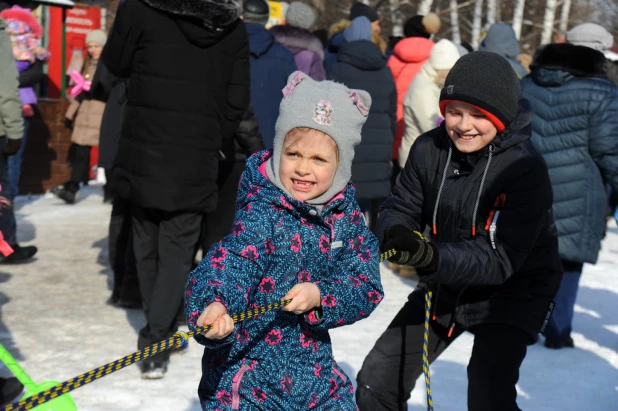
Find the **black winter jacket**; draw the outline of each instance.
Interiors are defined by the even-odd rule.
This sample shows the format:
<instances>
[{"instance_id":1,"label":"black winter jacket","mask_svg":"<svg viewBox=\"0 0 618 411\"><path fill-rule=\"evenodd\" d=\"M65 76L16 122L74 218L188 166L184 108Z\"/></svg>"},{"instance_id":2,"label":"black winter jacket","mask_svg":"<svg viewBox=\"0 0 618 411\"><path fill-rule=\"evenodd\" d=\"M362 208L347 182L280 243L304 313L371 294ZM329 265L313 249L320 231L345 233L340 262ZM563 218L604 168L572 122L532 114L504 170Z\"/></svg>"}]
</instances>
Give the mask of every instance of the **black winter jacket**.
<instances>
[{"instance_id":1,"label":"black winter jacket","mask_svg":"<svg viewBox=\"0 0 618 411\"><path fill-rule=\"evenodd\" d=\"M426 226L437 228L431 239L439 251L439 261L436 272L421 278L434 292L434 306L439 324L448 325L452 319L465 328L484 323L503 323L518 327L529 333L534 341L542 326L549 307L560 284L562 269L558 253L557 235L551 211L552 191L546 164L532 144L530 123L532 115L528 101L523 100L516 120L488 146L477 153L463 154L456 150L442 125L418 138L391 194L382 205L379 220L381 240L388 236L388 229L396 225L423 232ZM411 294L411 300L423 301L421 287Z\"/></svg>"},{"instance_id":2,"label":"black winter jacket","mask_svg":"<svg viewBox=\"0 0 618 411\"><path fill-rule=\"evenodd\" d=\"M361 40L344 44L340 47L336 63L328 75L330 80L345 84L348 88L366 90L371 96L372 102L369 114L366 122L362 129L362 139L360 144L356 149L352 169L352 181L356 188L356 199L381 199L387 197L390 192L392 145L397 126L396 117L397 92L391 70L386 66L386 60L377 46L370 41Z\"/></svg>"},{"instance_id":3,"label":"black winter jacket","mask_svg":"<svg viewBox=\"0 0 618 411\"><path fill-rule=\"evenodd\" d=\"M209 212L217 205L216 184L219 152L223 139L231 139L249 103L249 48L244 23L237 18L240 10L236 3L207 0L166 1L162 0L126 0L120 4L102 59L111 72L117 76L131 78L121 138L114 168L114 189L117 195L127 198L140 206L169 211L186 211Z\"/></svg>"}]
</instances>

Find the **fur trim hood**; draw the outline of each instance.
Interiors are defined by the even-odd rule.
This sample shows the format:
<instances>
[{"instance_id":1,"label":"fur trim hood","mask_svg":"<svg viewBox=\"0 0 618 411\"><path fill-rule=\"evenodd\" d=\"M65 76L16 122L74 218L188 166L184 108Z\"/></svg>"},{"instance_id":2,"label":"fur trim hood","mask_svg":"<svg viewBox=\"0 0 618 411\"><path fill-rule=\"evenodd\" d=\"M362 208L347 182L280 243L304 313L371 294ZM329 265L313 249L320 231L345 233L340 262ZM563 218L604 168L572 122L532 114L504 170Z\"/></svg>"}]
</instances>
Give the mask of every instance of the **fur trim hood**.
<instances>
[{"instance_id":1,"label":"fur trim hood","mask_svg":"<svg viewBox=\"0 0 618 411\"><path fill-rule=\"evenodd\" d=\"M320 58L320 60L324 61L324 49L322 43L314 34L307 30L300 28L287 25L278 25L271 28L270 30L277 42L287 48L293 48L301 50L307 50L316 53Z\"/></svg>"},{"instance_id":2,"label":"fur trim hood","mask_svg":"<svg viewBox=\"0 0 618 411\"><path fill-rule=\"evenodd\" d=\"M582 77L608 77L607 64L607 60L602 52L583 46L579 46L562 42L561 44L549 44L539 49L535 56L531 66L533 79L538 84L542 84L549 85L554 83L559 84L566 82L571 76Z\"/></svg>"},{"instance_id":3,"label":"fur trim hood","mask_svg":"<svg viewBox=\"0 0 618 411\"><path fill-rule=\"evenodd\" d=\"M142 0L151 7L176 15L190 17L198 19L206 26L211 29L215 29L228 26L240 17L242 10L241 0Z\"/></svg>"}]
</instances>

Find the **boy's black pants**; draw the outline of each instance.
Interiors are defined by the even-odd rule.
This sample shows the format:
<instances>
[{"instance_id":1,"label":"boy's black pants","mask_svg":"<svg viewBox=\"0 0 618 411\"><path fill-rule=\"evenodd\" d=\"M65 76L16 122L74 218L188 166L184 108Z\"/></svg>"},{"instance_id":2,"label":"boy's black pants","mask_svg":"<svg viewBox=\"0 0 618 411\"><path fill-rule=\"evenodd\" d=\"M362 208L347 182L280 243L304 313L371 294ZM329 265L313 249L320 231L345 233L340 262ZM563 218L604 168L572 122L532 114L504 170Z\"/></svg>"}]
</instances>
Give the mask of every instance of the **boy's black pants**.
<instances>
[{"instance_id":1,"label":"boy's black pants","mask_svg":"<svg viewBox=\"0 0 618 411\"><path fill-rule=\"evenodd\" d=\"M177 329L177 315L184 302L184 292L187 279L192 267L195 246L199 238L202 214L193 212L171 212L141 207L133 204L131 209L133 242L139 284L147 321L146 326L140 330L137 348L141 349L170 337ZM145 360L153 362L162 362L169 358L169 350Z\"/></svg>"},{"instance_id":2,"label":"boy's black pants","mask_svg":"<svg viewBox=\"0 0 618 411\"><path fill-rule=\"evenodd\" d=\"M413 293L365 359L357 379L358 386L356 396L360 411L400 411L408 409L407 402L418 378L423 373L422 357L424 326L424 298L422 289ZM519 368L524 358L531 339L527 333L515 327L503 324L487 324L473 327L470 331L475 335L471 359L467 367L468 379L468 411L519 411L516 401L517 394L515 386L519 377ZM451 338L447 338L448 329L432 320L429 335L429 362L433 362L464 330L456 328Z\"/></svg>"}]
</instances>

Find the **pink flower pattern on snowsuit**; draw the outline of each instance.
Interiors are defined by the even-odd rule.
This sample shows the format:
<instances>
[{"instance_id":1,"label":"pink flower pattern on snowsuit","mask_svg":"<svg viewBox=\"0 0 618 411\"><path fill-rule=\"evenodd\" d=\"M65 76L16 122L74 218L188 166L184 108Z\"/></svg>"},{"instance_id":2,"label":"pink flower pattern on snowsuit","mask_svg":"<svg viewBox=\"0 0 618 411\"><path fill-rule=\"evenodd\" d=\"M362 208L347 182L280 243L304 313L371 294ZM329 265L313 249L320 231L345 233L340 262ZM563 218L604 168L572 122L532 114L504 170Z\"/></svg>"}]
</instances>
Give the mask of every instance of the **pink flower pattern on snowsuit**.
<instances>
[{"instance_id":1,"label":"pink flower pattern on snowsuit","mask_svg":"<svg viewBox=\"0 0 618 411\"><path fill-rule=\"evenodd\" d=\"M263 411L284 408L292 411L314 409L356 409L352 386L347 378L343 380L331 372L336 366L332 359L332 350L328 334L330 328L346 325L367 317L382 299L383 292L380 284L377 240L365 225L351 185L327 204L317 217L308 212L313 208L284 194L267 180L263 172L263 162L271 155L266 151L250 157L239 188L236 218L229 235L211 249L197 269L190 274L186 292L186 308L191 330L206 305L215 300L223 302L230 315L281 300L296 283L311 282L317 285L321 294L321 308L301 315L279 311L262 313L247 319L228 337L222 340L210 340L196 335L197 341L207 346L203 360L212 371L204 375L200 385L200 393L207 393L201 406L207 411L229 411L235 403L241 408ZM314 391L320 379L325 390ZM239 363L224 362L230 358L239 358Z\"/></svg>"}]
</instances>

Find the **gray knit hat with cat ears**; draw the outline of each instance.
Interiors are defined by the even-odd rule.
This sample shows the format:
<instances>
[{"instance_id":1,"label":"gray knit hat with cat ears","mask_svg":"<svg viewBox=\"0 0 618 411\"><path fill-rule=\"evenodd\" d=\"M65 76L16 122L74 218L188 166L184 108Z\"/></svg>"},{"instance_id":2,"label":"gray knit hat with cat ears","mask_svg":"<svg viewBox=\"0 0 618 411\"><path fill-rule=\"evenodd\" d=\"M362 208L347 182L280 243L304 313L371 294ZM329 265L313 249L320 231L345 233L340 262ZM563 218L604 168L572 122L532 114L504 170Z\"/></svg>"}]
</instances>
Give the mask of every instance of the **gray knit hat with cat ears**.
<instances>
[{"instance_id":1,"label":"gray knit hat with cat ears","mask_svg":"<svg viewBox=\"0 0 618 411\"><path fill-rule=\"evenodd\" d=\"M267 173L272 182L278 187L283 189L279 174L279 165L285 137L293 128L304 127L318 130L330 136L337 143L339 158L339 163L332 185L325 193L314 199L306 201L311 204L324 204L345 188L351 177L352 163L354 156L354 149L361 141L361 130L367 118L371 104L371 97L366 91L348 89L345 85L330 81L315 81L299 70L290 75L287 86L283 90L283 99L280 105L280 113L275 127L274 153L267 166Z\"/></svg>"}]
</instances>

